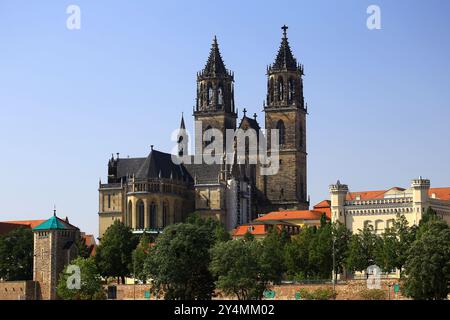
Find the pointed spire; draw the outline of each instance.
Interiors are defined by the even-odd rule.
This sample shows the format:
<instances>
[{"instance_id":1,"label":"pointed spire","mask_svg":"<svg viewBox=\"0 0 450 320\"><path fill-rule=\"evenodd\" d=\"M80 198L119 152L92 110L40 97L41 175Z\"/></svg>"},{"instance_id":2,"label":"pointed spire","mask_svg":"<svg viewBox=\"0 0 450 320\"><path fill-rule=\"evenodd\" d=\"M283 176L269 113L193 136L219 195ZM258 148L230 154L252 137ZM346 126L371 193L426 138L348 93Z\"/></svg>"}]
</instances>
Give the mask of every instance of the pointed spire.
<instances>
[{"instance_id":1,"label":"pointed spire","mask_svg":"<svg viewBox=\"0 0 450 320\"><path fill-rule=\"evenodd\" d=\"M285 25L282 27L283 31L283 36L281 44L275 61L273 65L272 64L272 69L279 70L283 70L285 69L294 71L297 70L297 62L292 53L288 40L287 35L287 31L288 27Z\"/></svg>"},{"instance_id":2,"label":"pointed spire","mask_svg":"<svg viewBox=\"0 0 450 320\"><path fill-rule=\"evenodd\" d=\"M214 37L209 57L207 62L203 71L203 75L209 76L216 75L227 75L228 73L220 53L218 44L216 36L214 36Z\"/></svg>"},{"instance_id":3,"label":"pointed spire","mask_svg":"<svg viewBox=\"0 0 450 320\"><path fill-rule=\"evenodd\" d=\"M186 129L185 126L184 117L184 113L182 112L181 122L180 125L180 129L184 130Z\"/></svg>"}]
</instances>

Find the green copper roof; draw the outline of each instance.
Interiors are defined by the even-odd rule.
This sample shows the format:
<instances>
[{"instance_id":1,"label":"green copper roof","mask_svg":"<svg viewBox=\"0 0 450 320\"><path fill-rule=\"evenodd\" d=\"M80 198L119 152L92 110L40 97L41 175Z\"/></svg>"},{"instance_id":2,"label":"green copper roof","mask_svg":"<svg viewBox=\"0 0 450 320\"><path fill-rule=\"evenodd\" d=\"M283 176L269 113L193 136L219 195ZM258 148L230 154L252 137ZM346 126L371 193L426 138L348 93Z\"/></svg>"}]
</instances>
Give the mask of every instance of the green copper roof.
<instances>
[{"instance_id":1,"label":"green copper roof","mask_svg":"<svg viewBox=\"0 0 450 320\"><path fill-rule=\"evenodd\" d=\"M52 217L34 228L33 231L38 230L49 230L60 229L64 230L71 229L75 229L75 227L64 221L55 216L52 216Z\"/></svg>"}]
</instances>

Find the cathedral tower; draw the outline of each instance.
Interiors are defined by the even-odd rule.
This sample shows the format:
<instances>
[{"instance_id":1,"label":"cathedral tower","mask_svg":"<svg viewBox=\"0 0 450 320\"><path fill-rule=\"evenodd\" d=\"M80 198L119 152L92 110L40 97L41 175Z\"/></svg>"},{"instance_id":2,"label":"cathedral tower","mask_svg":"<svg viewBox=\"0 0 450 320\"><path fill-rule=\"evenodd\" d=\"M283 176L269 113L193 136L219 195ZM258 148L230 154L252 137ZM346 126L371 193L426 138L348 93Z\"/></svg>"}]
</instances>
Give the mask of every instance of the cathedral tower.
<instances>
[{"instance_id":1,"label":"cathedral tower","mask_svg":"<svg viewBox=\"0 0 450 320\"><path fill-rule=\"evenodd\" d=\"M226 129L235 129L237 116L235 112L234 99L234 74L226 69L220 53L216 37L215 36L213 42L208 60L204 69L197 74L197 99L196 107L194 111L194 116L196 121L202 121L202 133L211 128L217 129L222 132L224 139L224 147L225 145L225 135Z\"/></svg>"},{"instance_id":2,"label":"cathedral tower","mask_svg":"<svg viewBox=\"0 0 450 320\"><path fill-rule=\"evenodd\" d=\"M279 129L280 161L279 171L276 175L259 177L259 188L263 193L269 205L263 211L283 209L307 209L309 205L307 198L307 180L306 123L307 108L303 96L303 66L298 64L291 51L287 36L287 27L283 26L283 35L280 47L274 63L267 68L268 81L267 86L267 103L264 107L265 117L265 127L268 131L268 140L270 144L270 129Z\"/></svg>"}]
</instances>

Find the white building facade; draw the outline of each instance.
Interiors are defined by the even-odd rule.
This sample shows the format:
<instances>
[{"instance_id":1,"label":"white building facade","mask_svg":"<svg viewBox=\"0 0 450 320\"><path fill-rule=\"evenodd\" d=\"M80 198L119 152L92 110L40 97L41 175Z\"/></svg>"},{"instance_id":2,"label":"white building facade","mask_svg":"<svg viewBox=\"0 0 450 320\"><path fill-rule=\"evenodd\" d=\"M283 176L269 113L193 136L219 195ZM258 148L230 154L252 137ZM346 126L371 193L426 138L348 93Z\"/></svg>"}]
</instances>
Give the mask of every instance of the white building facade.
<instances>
[{"instance_id":1,"label":"white building facade","mask_svg":"<svg viewBox=\"0 0 450 320\"><path fill-rule=\"evenodd\" d=\"M329 189L331 200L331 216L333 222L338 221L342 223L350 230L355 233L369 225L372 226L377 234L383 233L385 229L390 228L398 213L405 216L410 226L418 224L426 210L430 207L436 211L446 222L450 224L450 187L444 188L430 188L430 180L421 178L412 180L410 187L406 189L395 187L387 190L350 192L348 186L339 182L330 186Z\"/></svg>"}]
</instances>

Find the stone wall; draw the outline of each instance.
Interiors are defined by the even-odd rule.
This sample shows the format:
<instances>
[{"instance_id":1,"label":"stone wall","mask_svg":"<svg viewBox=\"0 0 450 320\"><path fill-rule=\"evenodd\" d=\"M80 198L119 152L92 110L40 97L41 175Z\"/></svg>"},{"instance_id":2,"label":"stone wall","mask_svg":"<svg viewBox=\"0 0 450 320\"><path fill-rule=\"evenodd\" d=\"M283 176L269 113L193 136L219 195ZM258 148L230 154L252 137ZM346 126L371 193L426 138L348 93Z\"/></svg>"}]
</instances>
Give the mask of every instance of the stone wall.
<instances>
[{"instance_id":1,"label":"stone wall","mask_svg":"<svg viewBox=\"0 0 450 320\"><path fill-rule=\"evenodd\" d=\"M302 289L313 291L319 288L332 288L332 284L285 284L275 286L271 289L275 292L275 300L295 300L295 293ZM337 300L356 300L361 299L360 294L362 290L367 289L367 285L366 280L350 280L345 283L337 284L336 286ZM120 300L150 300L145 297L145 291L150 291L150 285L117 285L117 299ZM406 299L400 294L396 297L395 297L393 285L398 280L392 279L381 281L381 289L386 292L386 299ZM233 299L233 297L228 296L224 296L219 293L216 299ZM150 299L155 300L156 298L152 294ZM392 286L389 288L388 284Z\"/></svg>"},{"instance_id":2,"label":"stone wall","mask_svg":"<svg viewBox=\"0 0 450 320\"><path fill-rule=\"evenodd\" d=\"M30 281L10 281L4 282L0 281L0 300L33 300L35 299L34 295L35 289L38 290L38 284L33 281L29 280Z\"/></svg>"}]
</instances>

